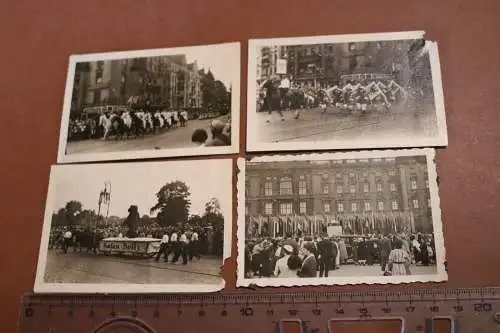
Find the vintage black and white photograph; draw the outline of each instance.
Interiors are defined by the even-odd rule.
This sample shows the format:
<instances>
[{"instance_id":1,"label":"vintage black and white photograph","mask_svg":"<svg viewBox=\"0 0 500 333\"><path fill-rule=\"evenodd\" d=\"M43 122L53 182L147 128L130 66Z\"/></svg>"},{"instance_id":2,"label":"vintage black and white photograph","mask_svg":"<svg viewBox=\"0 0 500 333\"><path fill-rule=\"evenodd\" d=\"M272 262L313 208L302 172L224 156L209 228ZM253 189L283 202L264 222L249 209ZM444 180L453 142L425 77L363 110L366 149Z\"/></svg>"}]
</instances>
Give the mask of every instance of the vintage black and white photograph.
<instances>
[{"instance_id":1,"label":"vintage black and white photograph","mask_svg":"<svg viewBox=\"0 0 500 333\"><path fill-rule=\"evenodd\" d=\"M262 156L239 161L238 196L238 286L256 285L261 286L338 285L365 283L435 282L447 280L444 245L433 149L414 149L410 150L379 151L326 154L278 155Z\"/></svg>"},{"instance_id":2,"label":"vintage black and white photograph","mask_svg":"<svg viewBox=\"0 0 500 333\"><path fill-rule=\"evenodd\" d=\"M411 32L307 37L249 40L248 78L247 151L311 150L443 146L447 146L447 133L437 43L424 40L424 32Z\"/></svg>"},{"instance_id":3,"label":"vintage black and white photograph","mask_svg":"<svg viewBox=\"0 0 500 333\"><path fill-rule=\"evenodd\" d=\"M233 163L231 159L199 160L145 163L74 165L52 166L34 292L81 292L85 293L204 292L222 290L226 284L220 274L224 259L230 256L232 213L232 175Z\"/></svg>"},{"instance_id":4,"label":"vintage black and white photograph","mask_svg":"<svg viewBox=\"0 0 500 333\"><path fill-rule=\"evenodd\" d=\"M228 43L224 44L162 49L79 55L70 56L61 126L58 159L60 163L183 156L192 156L237 153L239 145L240 43Z\"/></svg>"}]
</instances>

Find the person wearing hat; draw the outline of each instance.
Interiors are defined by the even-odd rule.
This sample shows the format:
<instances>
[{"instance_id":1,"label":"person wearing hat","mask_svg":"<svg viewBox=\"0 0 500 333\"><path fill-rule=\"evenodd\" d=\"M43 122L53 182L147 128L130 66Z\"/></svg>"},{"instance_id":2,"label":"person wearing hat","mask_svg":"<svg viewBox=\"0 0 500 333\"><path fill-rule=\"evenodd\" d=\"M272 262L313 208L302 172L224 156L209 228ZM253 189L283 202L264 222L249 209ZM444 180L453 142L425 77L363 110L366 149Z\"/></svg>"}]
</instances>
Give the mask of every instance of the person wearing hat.
<instances>
[{"instance_id":1,"label":"person wearing hat","mask_svg":"<svg viewBox=\"0 0 500 333\"><path fill-rule=\"evenodd\" d=\"M284 278L288 277L288 278L297 276L297 269L301 266L294 268L296 269L292 270L288 267L288 261L292 254L294 249L291 245L287 244L281 247L282 254L283 252L284 256L277 260L275 267L274 274L277 277L284 277Z\"/></svg>"},{"instance_id":2,"label":"person wearing hat","mask_svg":"<svg viewBox=\"0 0 500 333\"><path fill-rule=\"evenodd\" d=\"M315 248L313 242L307 242L303 244L302 251L304 255L301 268L299 272L298 271L298 276L306 278L313 278L317 277L316 272L317 274L317 263L316 259L314 255Z\"/></svg>"},{"instance_id":3,"label":"person wearing hat","mask_svg":"<svg viewBox=\"0 0 500 333\"><path fill-rule=\"evenodd\" d=\"M208 140L205 145L206 146L226 146L230 145L230 141L228 137L222 132L224 132L225 124L221 121L217 119L213 120L210 124L210 129L212 136L211 140Z\"/></svg>"}]
</instances>

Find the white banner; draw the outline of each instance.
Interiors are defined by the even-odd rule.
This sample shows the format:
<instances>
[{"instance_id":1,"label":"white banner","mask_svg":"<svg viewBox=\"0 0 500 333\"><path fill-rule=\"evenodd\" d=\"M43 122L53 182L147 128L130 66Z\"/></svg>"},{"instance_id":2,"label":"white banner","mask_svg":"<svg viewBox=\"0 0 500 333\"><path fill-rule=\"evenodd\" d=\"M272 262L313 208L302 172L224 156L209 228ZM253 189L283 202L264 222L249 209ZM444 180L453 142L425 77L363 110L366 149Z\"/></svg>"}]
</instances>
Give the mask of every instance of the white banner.
<instances>
[{"instance_id":1,"label":"white banner","mask_svg":"<svg viewBox=\"0 0 500 333\"><path fill-rule=\"evenodd\" d=\"M286 74L287 72L287 60L285 59L278 59L277 62L276 69L276 73L279 74Z\"/></svg>"},{"instance_id":2,"label":"white banner","mask_svg":"<svg viewBox=\"0 0 500 333\"><path fill-rule=\"evenodd\" d=\"M124 252L138 254L148 254L157 253L159 249L160 245L160 240L148 240L140 241L108 239L105 239L100 242L100 251L105 252Z\"/></svg>"}]
</instances>

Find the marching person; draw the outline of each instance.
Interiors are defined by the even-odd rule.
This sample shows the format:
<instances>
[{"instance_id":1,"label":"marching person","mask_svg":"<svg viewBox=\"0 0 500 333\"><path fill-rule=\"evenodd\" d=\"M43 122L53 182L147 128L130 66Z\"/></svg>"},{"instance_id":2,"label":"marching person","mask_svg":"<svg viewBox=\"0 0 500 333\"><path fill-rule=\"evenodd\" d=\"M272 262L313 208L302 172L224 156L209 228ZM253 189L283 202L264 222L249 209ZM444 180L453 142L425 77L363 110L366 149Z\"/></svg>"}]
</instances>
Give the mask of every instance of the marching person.
<instances>
[{"instance_id":1,"label":"marching person","mask_svg":"<svg viewBox=\"0 0 500 333\"><path fill-rule=\"evenodd\" d=\"M167 262L168 262L168 256L169 254L168 249L169 237L167 233L165 232L164 231L160 244L160 248L156 256L155 261L158 262L162 254L164 255L164 261Z\"/></svg>"},{"instance_id":2,"label":"marching person","mask_svg":"<svg viewBox=\"0 0 500 333\"><path fill-rule=\"evenodd\" d=\"M70 245L71 245L73 237L72 232L66 227L64 227L63 232L63 252L66 254Z\"/></svg>"},{"instance_id":3,"label":"marching person","mask_svg":"<svg viewBox=\"0 0 500 333\"><path fill-rule=\"evenodd\" d=\"M283 75L279 86L279 91L281 99L281 110L287 110L289 109L289 105L288 94L291 84L290 80L287 75Z\"/></svg>"},{"instance_id":4,"label":"marching person","mask_svg":"<svg viewBox=\"0 0 500 333\"><path fill-rule=\"evenodd\" d=\"M199 249L199 236L195 229L192 234L191 237L189 253L189 261L192 261L193 257L195 257L199 260L201 259Z\"/></svg>"},{"instance_id":5,"label":"marching person","mask_svg":"<svg viewBox=\"0 0 500 333\"><path fill-rule=\"evenodd\" d=\"M268 118L265 122L270 123L272 114L273 111L277 111L280 116L282 121L285 120L284 116L279 105L280 101L280 92L277 83L278 79L276 76L272 76L272 77L264 81L260 87L261 91L265 89L264 104L264 110L268 110Z\"/></svg>"},{"instance_id":6,"label":"marching person","mask_svg":"<svg viewBox=\"0 0 500 333\"><path fill-rule=\"evenodd\" d=\"M178 260L180 255L180 251L179 238L177 230L173 230L175 231L170 235L170 244L171 250L174 254L171 262L175 264Z\"/></svg>"},{"instance_id":7,"label":"marching person","mask_svg":"<svg viewBox=\"0 0 500 333\"><path fill-rule=\"evenodd\" d=\"M180 237L179 239L180 251L182 258L182 264L185 265L188 263L188 259L189 241L188 236L186 232L183 232Z\"/></svg>"}]
</instances>

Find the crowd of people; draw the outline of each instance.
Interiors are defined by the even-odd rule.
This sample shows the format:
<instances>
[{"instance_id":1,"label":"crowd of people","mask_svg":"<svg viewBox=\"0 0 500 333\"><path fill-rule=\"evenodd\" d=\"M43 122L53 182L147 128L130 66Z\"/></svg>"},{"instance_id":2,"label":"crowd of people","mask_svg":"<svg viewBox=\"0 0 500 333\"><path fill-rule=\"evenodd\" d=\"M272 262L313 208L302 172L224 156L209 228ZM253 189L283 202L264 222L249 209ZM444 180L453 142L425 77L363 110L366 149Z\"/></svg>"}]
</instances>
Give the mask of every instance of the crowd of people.
<instances>
[{"instance_id":1,"label":"crowd of people","mask_svg":"<svg viewBox=\"0 0 500 333\"><path fill-rule=\"evenodd\" d=\"M177 262L181 257L184 264L195 258L200 259L202 255L209 255L222 256L223 252L223 231L216 230L211 227L206 227L197 225L169 226L163 227L155 223L156 224L138 226L136 233L137 237L158 239L160 242L160 250L154 257L158 261L162 255L166 262L171 255L171 262ZM98 224L93 227L77 225L72 227L64 226L54 226L51 230L49 240L48 249L57 251L66 254L70 251L76 253L88 253L101 254L100 245L101 241L108 238L126 238L127 232L127 227L119 224Z\"/></svg>"},{"instance_id":2,"label":"crowd of people","mask_svg":"<svg viewBox=\"0 0 500 333\"><path fill-rule=\"evenodd\" d=\"M380 265L380 275L412 275L411 267L415 265L429 266L436 263L436 252L433 234L419 234L408 235L403 233L395 234L356 236L349 237L345 236L329 237L325 232L317 237L302 237L289 235L283 238L274 238L264 237L253 240L246 240L245 253L245 276L249 278L324 277L335 275L335 271L346 265L372 266L376 264Z\"/></svg>"}]
</instances>

